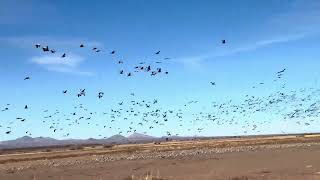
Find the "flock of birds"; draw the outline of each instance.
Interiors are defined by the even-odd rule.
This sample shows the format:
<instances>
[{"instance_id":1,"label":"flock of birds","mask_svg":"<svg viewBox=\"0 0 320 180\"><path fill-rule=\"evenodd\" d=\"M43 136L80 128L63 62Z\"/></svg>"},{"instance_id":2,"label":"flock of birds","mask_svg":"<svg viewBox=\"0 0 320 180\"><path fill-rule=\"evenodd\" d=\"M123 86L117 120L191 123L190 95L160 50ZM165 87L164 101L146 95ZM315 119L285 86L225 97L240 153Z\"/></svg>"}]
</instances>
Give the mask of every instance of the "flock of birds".
<instances>
[{"instance_id":1,"label":"flock of birds","mask_svg":"<svg viewBox=\"0 0 320 180\"><path fill-rule=\"evenodd\" d=\"M123 69L119 71L120 74L125 75L129 77L133 75L133 72L136 72L134 73L142 72L146 72L150 73L151 76L154 76L159 74L163 72L162 68L160 67L158 67L152 68L151 65L147 65L146 62L139 62L139 64L135 66L132 73L131 71L126 72ZM35 48L40 49L41 47L43 52L53 53L51 54L54 54L58 52L54 49L50 49L48 46L44 46L42 47L41 44L37 44L36 43ZM102 51L103 50L96 48L98 47L92 47L92 51L96 53L98 53ZM113 50L109 53L112 55L115 55L117 51ZM64 53L61 56L61 58L66 58L68 54ZM122 64L125 62L122 60L118 60L117 62L118 64ZM85 48L85 46L84 44L80 44L79 47L81 48ZM157 51L153 54L158 55L159 55L161 51ZM157 61L154 63L159 64L163 63L161 62L163 61ZM171 59L167 57L162 60L168 60ZM165 74L169 74L169 72L168 71L164 71ZM225 41L226 40L222 40L223 45ZM30 77L27 77L27 79L30 79Z\"/></svg>"},{"instance_id":2,"label":"flock of birds","mask_svg":"<svg viewBox=\"0 0 320 180\"><path fill-rule=\"evenodd\" d=\"M67 112L62 109L51 110L47 109L43 110L43 115L41 123L54 133L60 133L64 137L69 137L72 133L72 127L79 127L84 125L102 129L102 133L98 136L106 138L103 134L104 129L114 130L118 134L126 134L138 132L148 133L148 129L158 128L168 136L177 136L181 135L178 131L180 127L181 132L191 131L195 133L200 133L209 129L213 126L233 126L240 129L240 134L252 133L253 134L261 132L260 126L265 126L272 123L272 119L256 120L265 113L272 114L285 122L294 120L297 125L302 125L307 126L311 125L320 113L320 100L315 99L316 95L320 95L320 89L311 88L288 91L286 88L286 83L283 78L287 69L283 69L275 73L274 83L280 87L277 90L267 96L257 96L245 94L242 101L227 100L223 102L213 101L210 104L210 108L199 112L194 112L195 106L201 106L201 102L197 100L191 100L177 108L171 108L165 109L160 103L158 99L149 100L145 99L141 100L132 92L128 98L117 103L111 109L101 112L91 109L83 104L74 105L71 112ZM28 121L23 117L16 117L14 120L0 122L0 129L5 129L5 134L9 134L14 133L14 127ZM163 72L161 67L152 67L144 62L139 63L139 65L134 67L134 72L149 72L152 77ZM44 52L53 53L57 53L57 51L48 47L36 43L35 48L40 49ZM5 104L1 111L3 114L10 110L14 111L11 104ZM82 89L77 93L77 97L86 96L86 89ZM25 132L26 135L32 135L32 128L30 126ZM173 130L168 130L167 124L176 124ZM98 92L97 96L100 100L104 96L104 92ZM132 77L133 72L125 73L122 69L119 74L125 74ZM128 125L125 129L115 126L119 124L126 124ZM103 50L93 47L91 51L98 53ZM265 83L261 82L251 88L259 88L259 86L264 86ZM30 110L29 106L25 104L24 110ZM67 53L62 53L61 58L67 57ZM62 94L67 94L69 90L62 90ZM80 44L79 48L85 48L85 44ZM210 82L210 85L216 86L216 82ZM113 50L109 53L112 55L117 52ZM31 77L25 77L24 80L31 80ZM123 61L119 59L118 64L123 64ZM155 55L161 54L158 50ZM161 61L157 61L156 64L161 64ZM222 44L227 43L223 39ZM165 61L171 58L164 58ZM164 71L166 75L169 72Z\"/></svg>"}]
</instances>

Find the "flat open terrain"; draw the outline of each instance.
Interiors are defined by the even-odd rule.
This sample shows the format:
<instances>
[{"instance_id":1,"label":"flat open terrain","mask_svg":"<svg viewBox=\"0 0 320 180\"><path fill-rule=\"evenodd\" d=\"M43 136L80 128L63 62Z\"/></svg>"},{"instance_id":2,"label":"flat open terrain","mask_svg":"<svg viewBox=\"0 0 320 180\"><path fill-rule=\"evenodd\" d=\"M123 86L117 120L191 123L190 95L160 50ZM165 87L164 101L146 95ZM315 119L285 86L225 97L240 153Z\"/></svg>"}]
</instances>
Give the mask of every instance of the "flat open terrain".
<instances>
[{"instance_id":1,"label":"flat open terrain","mask_svg":"<svg viewBox=\"0 0 320 180\"><path fill-rule=\"evenodd\" d=\"M110 147L97 146L93 147L50 149L40 149L8 152L3 152L0 156L0 179L9 180L43 180L47 179L64 180L92 180L133 179L145 179L146 175L150 174L159 179L193 179L197 180L206 179L231 179L235 180L254 179L320 179L320 136L316 135L310 136L287 136L208 140L176 142L166 142L159 145L149 144L121 145Z\"/></svg>"}]
</instances>

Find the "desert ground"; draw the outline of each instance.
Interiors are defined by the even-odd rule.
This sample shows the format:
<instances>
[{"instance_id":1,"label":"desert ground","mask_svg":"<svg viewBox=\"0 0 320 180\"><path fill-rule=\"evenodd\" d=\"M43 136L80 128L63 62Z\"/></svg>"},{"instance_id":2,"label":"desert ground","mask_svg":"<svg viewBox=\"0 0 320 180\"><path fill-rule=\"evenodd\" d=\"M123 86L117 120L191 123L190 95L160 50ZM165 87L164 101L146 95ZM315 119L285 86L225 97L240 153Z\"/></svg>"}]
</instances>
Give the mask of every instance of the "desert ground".
<instances>
[{"instance_id":1,"label":"desert ground","mask_svg":"<svg viewBox=\"0 0 320 180\"><path fill-rule=\"evenodd\" d=\"M7 180L117 180L149 179L178 180L211 180L220 179L235 180L258 179L300 179L304 180L311 179L320 179L320 135L311 135L309 136L290 136L246 138L213 139L207 140L164 142L160 144L149 143L145 144L117 145L113 146L87 146L74 148L62 148L22 150L14 150L1 152L0 159L0 180Z\"/></svg>"}]
</instances>

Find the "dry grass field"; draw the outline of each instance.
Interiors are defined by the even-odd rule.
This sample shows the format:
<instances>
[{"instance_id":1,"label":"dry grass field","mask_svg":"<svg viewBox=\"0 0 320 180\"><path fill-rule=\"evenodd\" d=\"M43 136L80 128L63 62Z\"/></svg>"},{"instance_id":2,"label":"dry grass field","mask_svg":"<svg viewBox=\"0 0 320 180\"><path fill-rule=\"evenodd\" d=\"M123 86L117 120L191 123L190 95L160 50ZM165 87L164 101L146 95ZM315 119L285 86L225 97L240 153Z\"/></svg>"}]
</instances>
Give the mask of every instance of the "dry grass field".
<instances>
[{"instance_id":1,"label":"dry grass field","mask_svg":"<svg viewBox=\"0 0 320 180\"><path fill-rule=\"evenodd\" d=\"M0 179L25 180L40 180L44 179L61 180L108 180L113 179L138 180L143 179L147 180L174 179L227 179L234 180L257 179L320 179L320 136L316 135L307 135L305 136L288 136L256 137L221 139L189 141L182 141L164 142L160 144L130 144L126 145L69 147L60 148L32 149L16 150L3 152L0 156Z\"/></svg>"}]
</instances>

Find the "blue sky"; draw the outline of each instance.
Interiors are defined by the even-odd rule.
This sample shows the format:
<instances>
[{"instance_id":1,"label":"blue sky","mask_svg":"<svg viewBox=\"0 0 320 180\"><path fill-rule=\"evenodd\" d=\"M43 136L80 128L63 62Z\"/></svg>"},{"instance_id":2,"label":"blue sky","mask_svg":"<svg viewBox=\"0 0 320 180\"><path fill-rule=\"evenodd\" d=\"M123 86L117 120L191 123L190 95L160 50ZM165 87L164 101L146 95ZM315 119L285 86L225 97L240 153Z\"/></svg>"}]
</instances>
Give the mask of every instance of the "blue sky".
<instances>
[{"instance_id":1,"label":"blue sky","mask_svg":"<svg viewBox=\"0 0 320 180\"><path fill-rule=\"evenodd\" d=\"M166 135L166 131L183 135L230 135L248 133L314 132L319 131L320 127L315 121L311 126L298 125L275 115L272 111L246 119L237 118L237 125L208 125L206 121L190 123L193 119L192 113L207 112L216 112L211 106L212 101L225 102L231 99L236 102L241 102L246 94L265 97L277 91L281 84L273 81L276 72L286 68L287 70L283 80L286 85L286 92L303 88L318 88L319 66L319 56L318 43L320 39L320 3L315 0L257 1L248 0L240 1L233 0L225 1L200 1L193 0L181 1L175 0L151 1L141 0L131 1L127 0L111 1L19 1L5 0L0 2L0 79L1 85L0 104L1 110L10 102L10 110L0 113L0 140L11 139L25 135L26 130L32 132L32 136L49 136L62 139L66 133L70 133L69 138L83 138L114 135L121 131L126 132L130 124L119 119L112 125L108 116L101 115L102 111L109 112L111 108L116 109L118 102L131 100L130 93L135 92L135 100L160 101L155 108L166 109L184 109L183 121L173 118L163 126L155 125L154 129L149 129L152 120L144 127L137 127L137 131L156 136ZM172 58L161 63L161 67L169 72L155 77L142 73L129 78L118 75L121 68L130 69L142 61L149 63L168 57ZM73 106L81 103L93 112L97 112L90 125L85 123L75 126L67 126L65 119L74 111ZM66 116L56 117L61 123L56 127L64 129L54 134L49 127L52 122L43 123L44 109L53 112L57 109ZM63 60L57 55L46 54L33 47L35 43L46 44L60 52L65 52L69 55ZM259 132L247 130L242 127L246 120L252 125L260 121L269 122L258 126ZM79 98L75 96L81 88L86 88L88 96ZM200 101L189 109L185 109L183 104L192 100ZM92 53L89 47L102 48L102 53ZM24 123L16 122L15 118L20 116L28 119ZM106 95L101 99L97 98L98 91L103 91ZM141 121L141 117L133 117L129 120L136 123ZM84 43L88 49L79 49L79 43ZM124 61L123 68L115 62L120 59ZM203 126L204 130L200 133L194 130ZM253 89L260 81L266 84ZM24 76L30 76L32 80L24 81ZM108 129L101 128L104 124L113 127ZM61 94L64 89L68 89L68 95ZM222 46L221 39L226 39L227 43ZM27 110L22 109L27 103L30 108ZM116 50L116 55L110 55L111 50ZM211 86L210 81L216 82L216 86ZM11 128L12 134L4 135ZM158 50L162 52L158 55L153 54Z\"/></svg>"}]
</instances>

